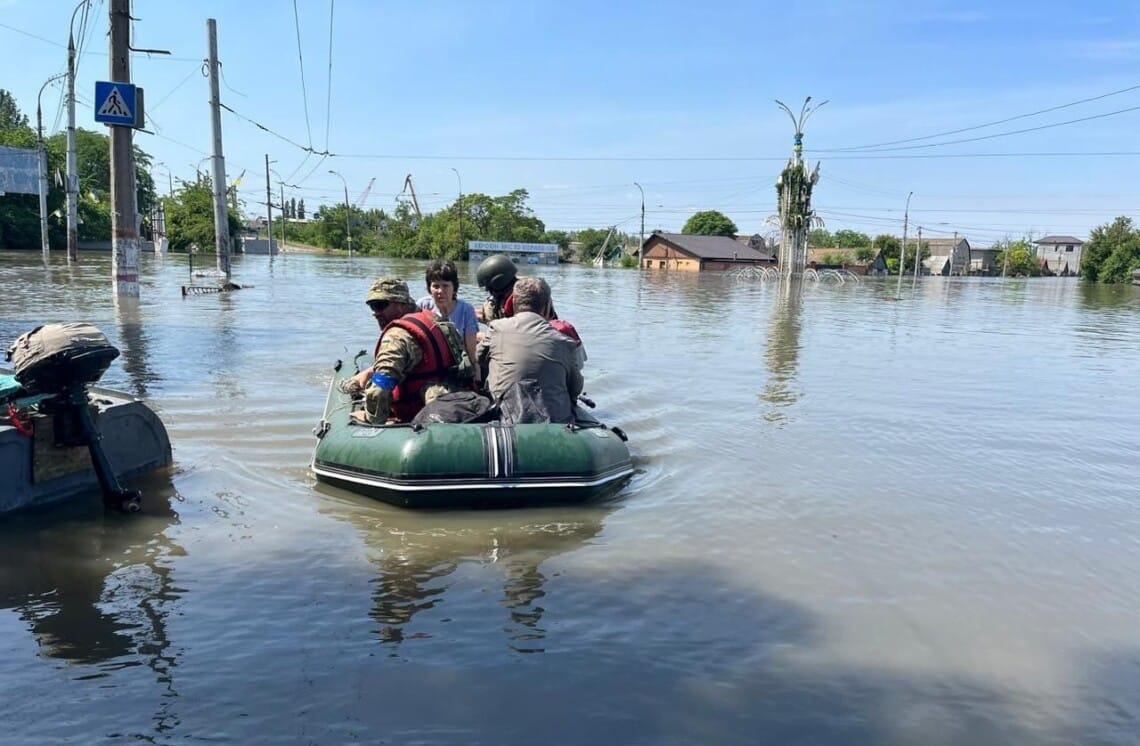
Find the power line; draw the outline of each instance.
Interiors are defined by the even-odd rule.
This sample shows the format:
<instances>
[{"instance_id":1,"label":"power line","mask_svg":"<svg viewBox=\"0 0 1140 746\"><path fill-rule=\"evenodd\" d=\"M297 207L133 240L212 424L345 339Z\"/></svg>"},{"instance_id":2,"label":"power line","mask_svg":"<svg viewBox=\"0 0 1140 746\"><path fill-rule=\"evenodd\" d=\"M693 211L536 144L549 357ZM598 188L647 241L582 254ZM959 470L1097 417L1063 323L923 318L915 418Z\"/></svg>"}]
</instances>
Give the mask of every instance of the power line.
<instances>
[{"instance_id":1,"label":"power line","mask_svg":"<svg viewBox=\"0 0 1140 746\"><path fill-rule=\"evenodd\" d=\"M333 17L335 4L335 0L330 0L329 42L328 51L328 74L327 89L326 112L326 127L325 152L328 153L330 131L331 113L331 92L333 45Z\"/></svg>"},{"instance_id":2,"label":"power line","mask_svg":"<svg viewBox=\"0 0 1140 746\"><path fill-rule=\"evenodd\" d=\"M1140 106L1136 106L1081 118L1034 127L982 136L920 145L911 145L873 150L866 150L860 151L878 153L936 147L986 140L1038 131L1063 126L1100 119L1140 110ZM823 150L818 150L814 152L828 152Z\"/></svg>"},{"instance_id":3,"label":"power line","mask_svg":"<svg viewBox=\"0 0 1140 746\"><path fill-rule=\"evenodd\" d=\"M293 0L293 5L298 54L300 66L300 75L304 107L305 121L308 134L308 140L310 148L312 147L312 140L307 97L307 89L305 79L301 39L299 24L299 17L297 5L297 0Z\"/></svg>"},{"instance_id":4,"label":"power line","mask_svg":"<svg viewBox=\"0 0 1140 746\"><path fill-rule=\"evenodd\" d=\"M318 152L309 147L300 144L288 137L276 132L267 126L245 116L223 103L218 104L224 109L239 118L251 124L265 132L301 150L324 156L330 155L326 152Z\"/></svg>"},{"instance_id":5,"label":"power line","mask_svg":"<svg viewBox=\"0 0 1140 746\"><path fill-rule=\"evenodd\" d=\"M1003 124L1021 119L1028 118L1126 93L1140 89L1140 84L1130 87L1029 113L1022 114L995 121L923 136L873 144L830 149L820 149L815 152L841 152L876 148L913 142L947 136Z\"/></svg>"}]
</instances>

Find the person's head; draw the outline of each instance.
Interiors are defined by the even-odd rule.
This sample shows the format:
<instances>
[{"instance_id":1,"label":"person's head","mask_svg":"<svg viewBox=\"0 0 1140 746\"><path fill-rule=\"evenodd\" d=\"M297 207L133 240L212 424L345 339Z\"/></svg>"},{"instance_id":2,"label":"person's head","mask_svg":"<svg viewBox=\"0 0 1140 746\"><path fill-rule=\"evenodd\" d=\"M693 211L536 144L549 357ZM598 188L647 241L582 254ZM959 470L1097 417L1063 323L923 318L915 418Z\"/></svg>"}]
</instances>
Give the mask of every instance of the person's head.
<instances>
[{"instance_id":1,"label":"person's head","mask_svg":"<svg viewBox=\"0 0 1140 746\"><path fill-rule=\"evenodd\" d=\"M517 268L509 256L502 254L495 254L484 259L480 264L477 270L476 275L479 285L492 294L496 299L501 301L511 294L517 277Z\"/></svg>"},{"instance_id":2,"label":"person's head","mask_svg":"<svg viewBox=\"0 0 1140 746\"><path fill-rule=\"evenodd\" d=\"M550 318L550 311L552 307L550 288L546 281L538 277L519 277L514 285L514 309L516 313L530 311L538 314L546 318Z\"/></svg>"},{"instance_id":3,"label":"person's head","mask_svg":"<svg viewBox=\"0 0 1140 746\"><path fill-rule=\"evenodd\" d=\"M366 303L379 324L382 328L392 321L414 310L415 304L410 295L407 284L403 280L393 277L385 277L379 279L372 284L366 296Z\"/></svg>"},{"instance_id":4,"label":"person's head","mask_svg":"<svg viewBox=\"0 0 1140 746\"><path fill-rule=\"evenodd\" d=\"M454 263L448 260L435 260L428 268L425 275L426 287L438 306L442 300L448 304L456 299L459 286L458 274Z\"/></svg>"}]
</instances>

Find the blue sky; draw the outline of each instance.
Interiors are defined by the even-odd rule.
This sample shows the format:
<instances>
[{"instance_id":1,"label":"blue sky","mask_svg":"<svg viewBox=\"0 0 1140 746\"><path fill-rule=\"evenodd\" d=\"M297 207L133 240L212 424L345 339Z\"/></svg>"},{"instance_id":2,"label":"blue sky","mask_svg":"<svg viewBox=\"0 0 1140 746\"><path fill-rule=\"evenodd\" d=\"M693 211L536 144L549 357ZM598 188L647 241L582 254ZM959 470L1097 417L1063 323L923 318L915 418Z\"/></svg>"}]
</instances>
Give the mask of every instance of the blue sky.
<instances>
[{"instance_id":1,"label":"blue sky","mask_svg":"<svg viewBox=\"0 0 1140 746\"><path fill-rule=\"evenodd\" d=\"M238 113L222 118L227 174L237 179L249 214L263 213L265 153L291 196L304 198L308 208L343 200L343 186L329 168L344 173L354 203L374 176L366 206L391 209L409 172L426 211L452 203L459 188L496 195L526 187L533 210L552 229L611 226L636 232L643 185L647 229L677 230L698 209L720 209L745 233L768 232L763 220L776 211L774 181L791 151L792 123L773 98L798 110L805 96L827 102L806 125L806 156L822 165L814 203L829 229L899 234L909 191L911 222L933 237L958 231L976 245L1031 232L1084 234L1123 213L1140 219L1140 107L1140 92L1140 4L1135 0L962 2L911 0L788 2L620 2L297 0L299 33L292 0L135 0L135 46L171 50L171 57L133 57L133 82L144 87L153 135L139 134L135 142L180 178L190 178L210 147L208 83L199 71L206 52L206 18L217 18L224 102ZM50 76L65 69L71 0L0 0L0 81L34 120L36 93ZM107 78L107 0L92 0L91 34L79 67L77 123L93 130L93 82ZM50 132L66 126L60 87L48 86L43 95L45 125ZM1100 99L953 135L929 137L1094 98ZM335 155L322 159L245 121L257 121L292 142ZM954 144L942 144L1075 120L1079 123ZM892 150L849 148L911 139ZM155 181L165 189L167 168L158 167Z\"/></svg>"}]
</instances>

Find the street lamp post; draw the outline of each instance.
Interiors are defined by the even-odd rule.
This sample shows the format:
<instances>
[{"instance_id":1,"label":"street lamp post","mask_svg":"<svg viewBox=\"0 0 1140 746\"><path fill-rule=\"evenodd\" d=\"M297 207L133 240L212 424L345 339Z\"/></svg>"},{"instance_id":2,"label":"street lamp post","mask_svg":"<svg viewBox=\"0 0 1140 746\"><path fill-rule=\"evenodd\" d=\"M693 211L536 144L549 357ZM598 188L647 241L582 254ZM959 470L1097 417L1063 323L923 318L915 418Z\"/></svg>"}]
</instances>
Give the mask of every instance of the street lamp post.
<instances>
[{"instance_id":1,"label":"street lamp post","mask_svg":"<svg viewBox=\"0 0 1140 746\"><path fill-rule=\"evenodd\" d=\"M905 259L908 223L909 211L909 203L913 195L913 191L908 194L904 214L904 227L902 243L900 250L899 275L896 290L896 301L900 296L902 279L905 269Z\"/></svg>"},{"instance_id":2,"label":"street lamp post","mask_svg":"<svg viewBox=\"0 0 1140 746\"><path fill-rule=\"evenodd\" d=\"M351 224L350 219L351 215L347 187L347 182L343 175L334 170L328 170L330 174L336 175L341 179L344 186L344 191L346 211L346 232L349 255L350 260L353 256L352 243Z\"/></svg>"},{"instance_id":3,"label":"street lamp post","mask_svg":"<svg viewBox=\"0 0 1140 746\"><path fill-rule=\"evenodd\" d=\"M78 176L75 113L75 72L76 50L74 39L74 21L79 10L89 4L89 0L81 0L73 11L69 27L68 57L67 66L67 109L68 117L67 140L67 158L66 162L67 178L66 192L67 196L67 250L69 263L78 261Z\"/></svg>"},{"instance_id":4,"label":"street lamp post","mask_svg":"<svg viewBox=\"0 0 1140 746\"><path fill-rule=\"evenodd\" d=\"M48 190L47 177L47 161L43 135L42 110L41 99L43 91L50 83L63 77L67 74L62 73L51 77L42 85L37 96L37 145L39 164L39 205L41 229L41 247L44 260L48 262L50 250L47 219L47 194Z\"/></svg>"},{"instance_id":5,"label":"street lamp post","mask_svg":"<svg viewBox=\"0 0 1140 746\"><path fill-rule=\"evenodd\" d=\"M638 257L639 267L642 262L642 253L644 241L644 229L645 207L644 193L643 189L639 183L634 182L634 185L638 188L641 195L640 225L639 242Z\"/></svg>"},{"instance_id":6,"label":"street lamp post","mask_svg":"<svg viewBox=\"0 0 1140 746\"><path fill-rule=\"evenodd\" d=\"M459 187L459 196L457 204L458 226L460 250L462 252L464 248L462 216L463 218L463 194L461 178L459 171L454 166L450 169L456 174Z\"/></svg>"}]
</instances>

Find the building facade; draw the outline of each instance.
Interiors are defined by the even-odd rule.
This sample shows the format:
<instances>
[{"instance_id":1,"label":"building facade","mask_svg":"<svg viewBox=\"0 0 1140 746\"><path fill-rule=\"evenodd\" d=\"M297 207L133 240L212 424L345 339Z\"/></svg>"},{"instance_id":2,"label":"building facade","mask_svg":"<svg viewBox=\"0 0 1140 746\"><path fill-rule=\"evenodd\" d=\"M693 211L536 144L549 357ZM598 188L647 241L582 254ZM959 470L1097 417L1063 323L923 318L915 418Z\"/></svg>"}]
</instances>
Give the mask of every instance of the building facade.
<instances>
[{"instance_id":1,"label":"building facade","mask_svg":"<svg viewBox=\"0 0 1140 746\"><path fill-rule=\"evenodd\" d=\"M1072 236L1064 235L1051 235L1033 242L1037 252L1037 256L1043 270L1058 276L1074 276L1079 274L1083 251L1084 241Z\"/></svg>"},{"instance_id":2,"label":"building facade","mask_svg":"<svg viewBox=\"0 0 1140 746\"><path fill-rule=\"evenodd\" d=\"M776 266L776 258L770 249L760 249L727 236L709 236L666 233L655 230L646 240L642 250L640 266L644 269L684 271L691 272L726 270L754 266Z\"/></svg>"}]
</instances>

